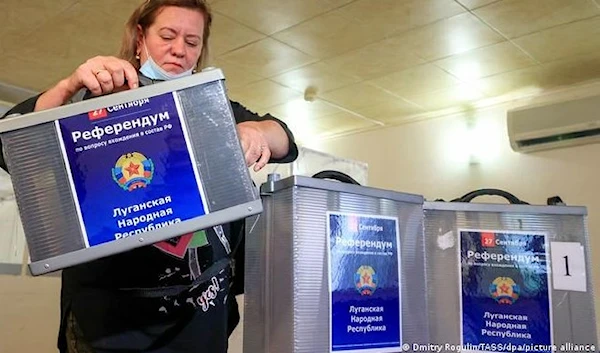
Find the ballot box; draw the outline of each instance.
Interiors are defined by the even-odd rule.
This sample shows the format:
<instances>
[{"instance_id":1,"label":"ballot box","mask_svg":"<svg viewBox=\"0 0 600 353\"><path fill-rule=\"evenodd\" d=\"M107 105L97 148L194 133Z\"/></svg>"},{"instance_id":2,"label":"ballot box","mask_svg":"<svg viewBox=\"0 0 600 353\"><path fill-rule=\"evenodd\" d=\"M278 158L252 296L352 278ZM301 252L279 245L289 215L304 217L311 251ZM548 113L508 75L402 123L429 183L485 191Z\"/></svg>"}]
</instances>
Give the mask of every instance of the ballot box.
<instances>
[{"instance_id":1,"label":"ballot box","mask_svg":"<svg viewBox=\"0 0 600 353\"><path fill-rule=\"evenodd\" d=\"M246 220L246 245L244 323L244 353L270 353L389 352L400 352L405 344L424 344L428 341L423 232L423 197L337 181L297 175L278 180L276 175L261 186L264 212Z\"/></svg>"},{"instance_id":2,"label":"ballot box","mask_svg":"<svg viewBox=\"0 0 600 353\"><path fill-rule=\"evenodd\" d=\"M6 118L0 121L0 133L5 158L9 169L26 238L32 274L39 275L158 242L177 251L178 243L162 242L178 236L262 212L262 201L251 179L238 138L235 121L221 70L214 69L183 78L98 97L44 111Z\"/></svg>"},{"instance_id":3,"label":"ballot box","mask_svg":"<svg viewBox=\"0 0 600 353\"><path fill-rule=\"evenodd\" d=\"M595 314L586 208L560 205L497 204L454 202L424 202L427 280L430 330L432 347L442 352L569 352L598 351Z\"/></svg>"}]
</instances>

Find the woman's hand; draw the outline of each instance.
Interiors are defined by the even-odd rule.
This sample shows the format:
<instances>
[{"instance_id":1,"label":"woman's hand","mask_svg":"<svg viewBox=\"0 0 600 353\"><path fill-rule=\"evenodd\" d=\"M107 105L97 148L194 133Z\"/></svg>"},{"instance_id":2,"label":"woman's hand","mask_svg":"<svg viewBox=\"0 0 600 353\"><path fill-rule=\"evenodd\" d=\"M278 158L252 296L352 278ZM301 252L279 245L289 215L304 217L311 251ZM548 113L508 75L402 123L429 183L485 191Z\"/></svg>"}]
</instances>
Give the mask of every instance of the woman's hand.
<instances>
[{"instance_id":1,"label":"woman's hand","mask_svg":"<svg viewBox=\"0 0 600 353\"><path fill-rule=\"evenodd\" d=\"M57 107L66 103L75 94L82 88L86 88L91 91L94 96L97 96L114 92L138 87L138 77L136 69L128 61L114 57L97 56L88 60L77 68L71 75L63 80L40 96L36 104L36 111Z\"/></svg>"},{"instance_id":2,"label":"woman's hand","mask_svg":"<svg viewBox=\"0 0 600 353\"><path fill-rule=\"evenodd\" d=\"M246 163L248 167L254 166L253 170L257 172L263 168L268 162L271 156L271 150L269 146L268 141L260 125L262 122L250 121L238 123L237 128L239 137L245 157Z\"/></svg>"},{"instance_id":3,"label":"woman's hand","mask_svg":"<svg viewBox=\"0 0 600 353\"><path fill-rule=\"evenodd\" d=\"M74 73L68 79L72 87L75 88L75 92L84 87L88 89L96 96L110 93L123 88L136 88L138 84L138 77L135 68L127 61L114 57L105 57L99 56L90 59L78 67Z\"/></svg>"}]
</instances>

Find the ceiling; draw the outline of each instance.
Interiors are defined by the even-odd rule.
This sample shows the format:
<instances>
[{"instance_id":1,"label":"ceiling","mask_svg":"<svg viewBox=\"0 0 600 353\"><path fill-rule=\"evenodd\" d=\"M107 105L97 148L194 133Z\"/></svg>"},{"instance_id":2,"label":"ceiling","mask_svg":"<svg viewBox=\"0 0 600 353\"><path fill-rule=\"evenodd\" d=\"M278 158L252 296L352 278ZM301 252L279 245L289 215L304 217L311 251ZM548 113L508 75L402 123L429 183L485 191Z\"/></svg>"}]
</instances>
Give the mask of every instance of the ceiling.
<instances>
[{"instance_id":1,"label":"ceiling","mask_svg":"<svg viewBox=\"0 0 600 353\"><path fill-rule=\"evenodd\" d=\"M477 103L510 99L539 93L600 78L600 0L240 0L211 0L214 16L211 44L211 65L223 68L231 98L260 113L270 112L288 122L301 142L401 124L444 111L463 108ZM117 53L123 24L139 0L1 0L0 5L0 82L36 91L43 90L69 74L89 57Z\"/></svg>"}]
</instances>

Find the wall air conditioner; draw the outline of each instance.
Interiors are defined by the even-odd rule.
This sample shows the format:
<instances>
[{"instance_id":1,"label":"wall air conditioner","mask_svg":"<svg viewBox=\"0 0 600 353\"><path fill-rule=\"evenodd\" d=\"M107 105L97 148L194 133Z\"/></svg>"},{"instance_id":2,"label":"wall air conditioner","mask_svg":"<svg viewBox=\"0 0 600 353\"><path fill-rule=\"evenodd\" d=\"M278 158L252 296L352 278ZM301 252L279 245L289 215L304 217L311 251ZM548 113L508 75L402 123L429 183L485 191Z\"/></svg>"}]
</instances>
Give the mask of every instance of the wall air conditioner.
<instances>
[{"instance_id":1,"label":"wall air conditioner","mask_svg":"<svg viewBox=\"0 0 600 353\"><path fill-rule=\"evenodd\" d=\"M600 95L581 99L540 106L522 107L507 111L507 123L510 142L512 149L517 152L531 152L600 142Z\"/></svg>"}]
</instances>

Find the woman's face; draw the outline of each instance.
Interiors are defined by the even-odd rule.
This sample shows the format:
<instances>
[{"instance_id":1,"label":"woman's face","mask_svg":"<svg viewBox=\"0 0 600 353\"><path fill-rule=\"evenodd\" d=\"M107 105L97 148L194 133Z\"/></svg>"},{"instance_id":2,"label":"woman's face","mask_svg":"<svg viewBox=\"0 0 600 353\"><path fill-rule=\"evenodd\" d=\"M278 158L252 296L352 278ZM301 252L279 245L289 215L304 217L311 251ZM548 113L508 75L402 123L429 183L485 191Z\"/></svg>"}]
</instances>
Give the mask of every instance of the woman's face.
<instances>
[{"instance_id":1,"label":"woman's face","mask_svg":"<svg viewBox=\"0 0 600 353\"><path fill-rule=\"evenodd\" d=\"M204 17L200 11L172 6L168 6L160 10L153 24L146 30L145 37L140 29L137 42L141 66L147 59L147 53L151 56L156 63L166 71L174 74L178 74L195 67L202 51L202 43L204 24Z\"/></svg>"}]
</instances>

